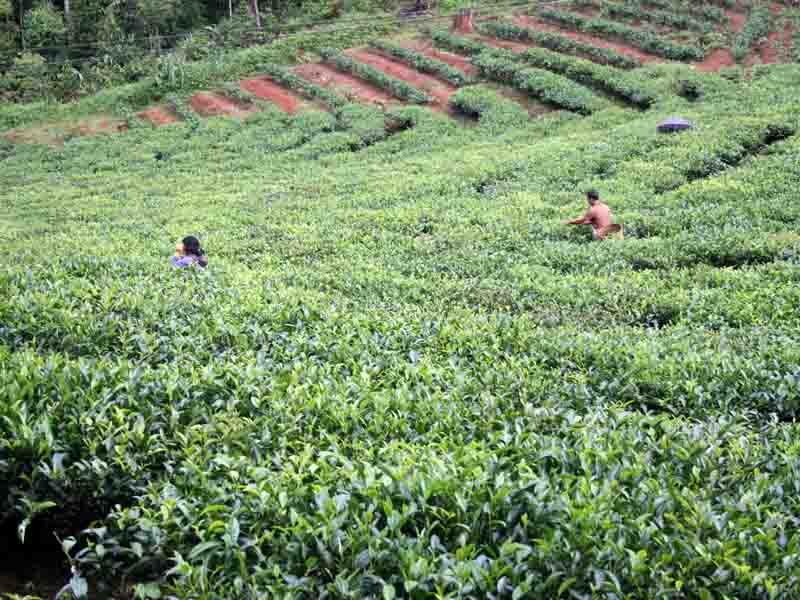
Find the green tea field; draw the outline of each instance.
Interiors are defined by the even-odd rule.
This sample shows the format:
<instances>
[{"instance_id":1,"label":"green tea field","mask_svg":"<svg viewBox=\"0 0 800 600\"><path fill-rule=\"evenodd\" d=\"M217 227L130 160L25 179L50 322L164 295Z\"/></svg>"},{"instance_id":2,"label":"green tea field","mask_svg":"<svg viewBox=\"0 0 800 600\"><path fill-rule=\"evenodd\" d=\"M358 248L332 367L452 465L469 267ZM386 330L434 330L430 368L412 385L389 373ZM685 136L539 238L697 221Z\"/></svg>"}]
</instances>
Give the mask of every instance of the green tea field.
<instances>
[{"instance_id":1,"label":"green tea field","mask_svg":"<svg viewBox=\"0 0 800 600\"><path fill-rule=\"evenodd\" d=\"M800 9L786 3L582 0L492 14L462 32L434 26L347 48L323 48L297 66L249 62L230 69L228 80L147 99L128 111L91 113L98 100L36 112L15 105L0 108L0 557L0 598L383 599L800 599L800 41ZM596 189L624 228L624 239L593 240L589 228L563 224L585 212L588 189ZM203 241L209 268L173 269L174 242L191 233ZM686 117L694 129L659 135L655 127L667 117Z\"/></svg>"}]
</instances>

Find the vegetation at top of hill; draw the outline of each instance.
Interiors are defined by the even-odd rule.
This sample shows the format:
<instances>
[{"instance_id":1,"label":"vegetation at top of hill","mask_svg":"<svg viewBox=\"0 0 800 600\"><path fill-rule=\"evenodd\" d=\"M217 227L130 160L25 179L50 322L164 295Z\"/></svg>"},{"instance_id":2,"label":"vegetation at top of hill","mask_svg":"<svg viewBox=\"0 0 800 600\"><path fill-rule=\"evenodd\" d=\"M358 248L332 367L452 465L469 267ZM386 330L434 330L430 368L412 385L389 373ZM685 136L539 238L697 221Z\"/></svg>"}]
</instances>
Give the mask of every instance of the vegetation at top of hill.
<instances>
[{"instance_id":1,"label":"vegetation at top of hill","mask_svg":"<svg viewBox=\"0 0 800 600\"><path fill-rule=\"evenodd\" d=\"M464 86L450 104L479 118L473 127L422 106L383 111L353 105L289 116L272 108L243 119L210 119L69 141L59 148L31 145L0 146L0 245L0 489L0 519L30 537L37 531L57 532L82 580L134 583L140 597L215 598L422 598L681 597L790 598L798 595L800 466L800 287L799 282L800 66L754 67L749 78L733 81L678 65L649 65L634 73L651 81L659 97L647 112L605 102L586 117L562 110L529 119L503 86ZM561 225L584 210L583 191L596 187L625 229L625 240L591 243L589 232ZM168 263L175 240L190 233L200 237L211 261L208 270L175 271ZM676 135L657 135L656 123L673 114L690 118L696 129ZM681 80L701 89L692 102L675 93Z\"/></svg>"}]
</instances>

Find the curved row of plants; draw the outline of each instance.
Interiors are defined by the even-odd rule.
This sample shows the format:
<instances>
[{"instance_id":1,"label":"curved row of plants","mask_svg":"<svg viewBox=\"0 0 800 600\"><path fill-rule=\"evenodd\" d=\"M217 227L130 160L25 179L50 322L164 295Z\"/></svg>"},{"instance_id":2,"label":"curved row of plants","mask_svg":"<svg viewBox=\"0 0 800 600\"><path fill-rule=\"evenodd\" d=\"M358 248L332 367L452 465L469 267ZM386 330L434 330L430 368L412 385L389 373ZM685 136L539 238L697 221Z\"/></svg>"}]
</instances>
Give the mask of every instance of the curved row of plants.
<instances>
[{"instance_id":1,"label":"curved row of plants","mask_svg":"<svg viewBox=\"0 0 800 600\"><path fill-rule=\"evenodd\" d=\"M419 104L426 104L432 102L431 97L413 86L403 81L387 75L383 72L371 66L359 62L337 50L326 48L319 51L325 62L341 71L358 77L388 92L399 99Z\"/></svg>"},{"instance_id":2,"label":"curved row of plants","mask_svg":"<svg viewBox=\"0 0 800 600\"><path fill-rule=\"evenodd\" d=\"M683 13L677 13L667 10L658 10L640 6L631 2L621 3L604 0L599 3L601 16L605 18L633 21L643 21L680 30L690 30L708 34L713 28L713 25L695 18L689 14Z\"/></svg>"},{"instance_id":3,"label":"curved row of plants","mask_svg":"<svg viewBox=\"0 0 800 600\"><path fill-rule=\"evenodd\" d=\"M655 100L656 96L655 92L649 90L652 80L647 77L601 65L580 58L570 57L542 48L532 48L518 55L519 59L536 67L561 74L578 83L597 88L614 95L639 108L649 108Z\"/></svg>"},{"instance_id":4,"label":"curved row of plants","mask_svg":"<svg viewBox=\"0 0 800 600\"><path fill-rule=\"evenodd\" d=\"M492 80L510 85L519 90L546 103L582 114L587 115L610 106L608 102L594 94L591 90L564 77L543 69L525 67L510 53L489 51L476 56L472 61L482 75Z\"/></svg>"},{"instance_id":5,"label":"curved row of plants","mask_svg":"<svg viewBox=\"0 0 800 600\"><path fill-rule=\"evenodd\" d=\"M530 118L526 111L516 102L503 97L495 90L485 85L475 85L462 88L450 97L449 102L451 107L461 113L478 119L481 126L496 133L500 133L525 124Z\"/></svg>"},{"instance_id":6,"label":"curved row of plants","mask_svg":"<svg viewBox=\"0 0 800 600\"><path fill-rule=\"evenodd\" d=\"M638 5L644 7L654 7L668 11L677 14L688 14L707 21L715 23L723 23L727 21L727 16L724 10L720 7L704 3L700 3L689 0L641 0ZM635 0L628 0L628 3L636 5Z\"/></svg>"},{"instance_id":7,"label":"curved row of plants","mask_svg":"<svg viewBox=\"0 0 800 600\"><path fill-rule=\"evenodd\" d=\"M703 60L705 51L698 47L673 43L654 33L637 29L618 23L598 18L588 18L581 15L549 9L541 9L535 13L539 18L589 34L593 34L617 39L629 43L646 52L672 60Z\"/></svg>"},{"instance_id":8,"label":"curved row of plants","mask_svg":"<svg viewBox=\"0 0 800 600\"><path fill-rule=\"evenodd\" d=\"M348 104L347 100L336 93L296 75L287 68L276 64L263 64L258 67L259 71L265 73L278 83L312 101L320 101L332 109L340 108Z\"/></svg>"},{"instance_id":9,"label":"curved row of plants","mask_svg":"<svg viewBox=\"0 0 800 600\"><path fill-rule=\"evenodd\" d=\"M599 63L625 69L631 69L641 66L640 62L636 59L607 48L602 48L574 40L568 36L550 32L546 32L504 21L486 21L478 25L479 31L504 40L517 41L534 44L559 52L581 56Z\"/></svg>"},{"instance_id":10,"label":"curved row of plants","mask_svg":"<svg viewBox=\"0 0 800 600\"><path fill-rule=\"evenodd\" d=\"M419 71L441 79L457 87L461 87L473 83L470 76L446 63L427 56L420 52L383 40L378 39L370 41L370 46L388 55L405 63Z\"/></svg>"}]
</instances>

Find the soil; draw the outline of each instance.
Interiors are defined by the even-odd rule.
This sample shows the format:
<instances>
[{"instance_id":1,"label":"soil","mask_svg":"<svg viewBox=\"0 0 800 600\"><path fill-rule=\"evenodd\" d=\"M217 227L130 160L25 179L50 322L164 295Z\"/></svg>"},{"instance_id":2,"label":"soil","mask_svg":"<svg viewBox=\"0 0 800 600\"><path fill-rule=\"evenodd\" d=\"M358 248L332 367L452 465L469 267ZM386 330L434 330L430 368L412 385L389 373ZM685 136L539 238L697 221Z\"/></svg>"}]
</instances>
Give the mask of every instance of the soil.
<instances>
[{"instance_id":1,"label":"soil","mask_svg":"<svg viewBox=\"0 0 800 600\"><path fill-rule=\"evenodd\" d=\"M331 87L347 98L354 98L366 103L370 103L382 105L398 104L397 100L382 90L348 74L341 73L326 65L317 63L307 63L294 68L294 73L307 80L324 87Z\"/></svg>"},{"instance_id":2,"label":"soil","mask_svg":"<svg viewBox=\"0 0 800 600\"><path fill-rule=\"evenodd\" d=\"M706 58L700 63L696 64L695 68L699 71L704 72L714 72L718 71L722 68L734 66L736 65L733 55L730 49L726 48L719 48L706 55Z\"/></svg>"},{"instance_id":3,"label":"soil","mask_svg":"<svg viewBox=\"0 0 800 600\"><path fill-rule=\"evenodd\" d=\"M274 104L283 111L290 114L296 113L302 107L303 103L302 99L292 93L281 87L273 81L266 77L259 77L240 81L241 88L251 93L259 98L270 102Z\"/></svg>"},{"instance_id":4,"label":"soil","mask_svg":"<svg viewBox=\"0 0 800 600\"><path fill-rule=\"evenodd\" d=\"M165 107L155 106L136 114L138 117L149 122L155 126L160 126L178 122L178 117L171 110Z\"/></svg>"},{"instance_id":5,"label":"soil","mask_svg":"<svg viewBox=\"0 0 800 600\"><path fill-rule=\"evenodd\" d=\"M244 107L240 104L223 96L209 92L198 92L193 95L190 100L191 108L200 115L206 117L225 115L239 117L245 116L253 111Z\"/></svg>"},{"instance_id":6,"label":"soil","mask_svg":"<svg viewBox=\"0 0 800 600\"><path fill-rule=\"evenodd\" d=\"M765 43L762 43L758 49L758 57L762 64L773 64L784 61L787 57L783 55L787 50L791 52L793 32L793 28L791 22L787 20L782 31L778 30L770 32ZM769 6L775 22L779 20L780 16L783 12L783 7L774 3Z\"/></svg>"},{"instance_id":7,"label":"soil","mask_svg":"<svg viewBox=\"0 0 800 600\"><path fill-rule=\"evenodd\" d=\"M390 76L403 81L430 95L436 101L432 108L440 107L447 107L449 98L456 90L455 86L425 74L420 73L411 67L394 61L377 54L365 50L358 49L347 51L346 54L358 61L376 68Z\"/></svg>"},{"instance_id":8,"label":"soil","mask_svg":"<svg viewBox=\"0 0 800 600\"><path fill-rule=\"evenodd\" d=\"M589 35L566 30L552 24L546 23L529 16L523 15L517 15L514 20L515 24L533 29L560 34L571 38L577 41L593 45L600 48L604 48L614 50L622 54L636 59L643 64L657 62L667 62L662 58L631 47L624 44Z\"/></svg>"},{"instance_id":9,"label":"soil","mask_svg":"<svg viewBox=\"0 0 800 600\"><path fill-rule=\"evenodd\" d=\"M719 48L706 55L705 59L701 62L696 64L695 67L699 72L714 72L718 71L722 68L735 66L736 62L730 48ZM726 15L730 23L730 28L733 33L738 33L744 26L747 19L747 15L730 10L726 10Z\"/></svg>"},{"instance_id":10,"label":"soil","mask_svg":"<svg viewBox=\"0 0 800 600\"><path fill-rule=\"evenodd\" d=\"M477 73L477 69L465 57L436 49L431 40L418 40L411 43L405 44L405 47L415 50L429 57L445 63L469 75L473 75Z\"/></svg>"},{"instance_id":11,"label":"soil","mask_svg":"<svg viewBox=\"0 0 800 600\"><path fill-rule=\"evenodd\" d=\"M21 143L44 144L54 146L61 146L68 138L83 136L89 136L114 133L128 130L127 121L100 116L73 123L57 123L24 129L7 131L3 137L13 143Z\"/></svg>"}]
</instances>

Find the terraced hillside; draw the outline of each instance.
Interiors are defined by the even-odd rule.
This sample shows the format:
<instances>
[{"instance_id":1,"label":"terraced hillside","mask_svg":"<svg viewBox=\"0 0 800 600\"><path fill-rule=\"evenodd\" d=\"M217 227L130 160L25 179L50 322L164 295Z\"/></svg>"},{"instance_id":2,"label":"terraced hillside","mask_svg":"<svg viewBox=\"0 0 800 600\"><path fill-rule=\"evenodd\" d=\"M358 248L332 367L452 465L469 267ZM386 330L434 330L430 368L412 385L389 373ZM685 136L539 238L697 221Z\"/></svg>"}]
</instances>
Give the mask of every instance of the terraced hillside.
<instances>
[{"instance_id":1,"label":"terraced hillside","mask_svg":"<svg viewBox=\"0 0 800 600\"><path fill-rule=\"evenodd\" d=\"M0 560L0 596L119 598L794 598L800 596L800 369L800 99L800 64L752 64L791 33L792 8L649 1L647 19L634 4L586 3L476 20L475 32L433 31L346 50L325 50L311 63L295 66L262 65L243 81L162 99L138 118L98 117L90 123L115 135L87 135L60 122L23 126L0 144ZM610 206L625 238L594 242L588 228L564 224L585 212L585 191L594 188ZM173 269L174 242L189 234L201 239L209 268ZM656 125L672 115L692 121L691 131L658 135ZM705 73L724 51L742 68Z\"/></svg>"},{"instance_id":2,"label":"terraced hillside","mask_svg":"<svg viewBox=\"0 0 800 600\"><path fill-rule=\"evenodd\" d=\"M664 0L576 0L521 8L510 14L477 20L476 31L460 34L438 31L399 41L375 40L370 46L337 53L331 50L321 62L307 63L292 70L308 82L327 88L347 100L387 107L417 103L458 116L448 100L457 89L476 81L493 81L503 95L533 104L530 113L535 117L557 108L585 113L603 102L592 99L596 94L643 107L641 102L632 101L606 81L629 81L637 76L619 72L654 63L684 62L703 72L795 61L800 51L795 45L799 9L787 4L724 1L703 3L671 2ZM140 112L135 117L157 127L187 118L226 115L245 118L266 103L290 114L322 105L310 103L308 94L281 78L270 77L273 65L265 65L263 71L219 90L198 92L191 96L171 98L167 106L154 106ZM100 116L88 122L9 131L4 136L11 141L62 141L78 135L123 131L131 126L131 119L116 119ZM526 69L538 69L539 82L526 86L520 78L488 68L488 60L518 61ZM507 50L519 56L499 53L492 56L491 49ZM646 87L646 82L639 77L638 87ZM550 90L544 98L542 88Z\"/></svg>"}]
</instances>

